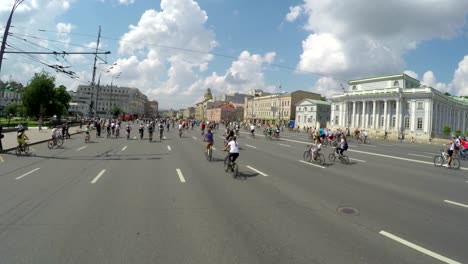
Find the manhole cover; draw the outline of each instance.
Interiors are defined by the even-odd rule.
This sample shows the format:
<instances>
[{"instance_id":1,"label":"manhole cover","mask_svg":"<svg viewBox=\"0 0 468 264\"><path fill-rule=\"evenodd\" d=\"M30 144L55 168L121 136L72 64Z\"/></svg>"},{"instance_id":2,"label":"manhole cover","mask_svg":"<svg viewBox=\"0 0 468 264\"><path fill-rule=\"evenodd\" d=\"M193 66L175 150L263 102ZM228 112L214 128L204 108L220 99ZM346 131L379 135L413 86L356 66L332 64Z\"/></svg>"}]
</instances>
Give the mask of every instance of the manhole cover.
<instances>
[{"instance_id":1,"label":"manhole cover","mask_svg":"<svg viewBox=\"0 0 468 264\"><path fill-rule=\"evenodd\" d=\"M338 206L337 211L340 213L348 215L358 215L359 213L359 212L356 208L350 207L339 207Z\"/></svg>"}]
</instances>

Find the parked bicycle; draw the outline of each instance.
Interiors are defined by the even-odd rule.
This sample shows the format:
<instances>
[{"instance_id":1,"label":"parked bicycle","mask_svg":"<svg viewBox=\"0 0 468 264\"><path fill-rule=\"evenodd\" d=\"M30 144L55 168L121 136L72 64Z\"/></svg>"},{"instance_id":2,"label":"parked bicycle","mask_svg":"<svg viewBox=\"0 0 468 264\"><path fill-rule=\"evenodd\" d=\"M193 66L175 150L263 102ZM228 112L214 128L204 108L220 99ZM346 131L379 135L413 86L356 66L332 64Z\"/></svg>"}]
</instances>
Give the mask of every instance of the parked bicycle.
<instances>
[{"instance_id":1,"label":"parked bicycle","mask_svg":"<svg viewBox=\"0 0 468 264\"><path fill-rule=\"evenodd\" d=\"M48 148L51 149L54 147L61 147L63 144L63 140L61 136L57 136L56 138L52 139L51 138L48 142Z\"/></svg>"},{"instance_id":2,"label":"parked bicycle","mask_svg":"<svg viewBox=\"0 0 468 264\"><path fill-rule=\"evenodd\" d=\"M303 155L304 162L305 161L310 162L312 161L319 164L323 166L325 163L325 158L324 154L320 153L320 151L314 155L313 152L313 148L311 145L307 145L308 150L305 151ZM316 157L313 157L314 156Z\"/></svg>"},{"instance_id":3,"label":"parked bicycle","mask_svg":"<svg viewBox=\"0 0 468 264\"><path fill-rule=\"evenodd\" d=\"M440 149L440 154L435 156L434 159L434 164L436 167L440 167L444 165L446 162L448 165L448 160L449 156L448 156L447 152L442 149L441 151ZM455 169L459 169L460 167L460 159L457 157L452 157L451 165L451 168Z\"/></svg>"},{"instance_id":4,"label":"parked bicycle","mask_svg":"<svg viewBox=\"0 0 468 264\"><path fill-rule=\"evenodd\" d=\"M345 164L349 164L349 160L348 156L344 155L345 154L341 155L336 153L336 146L335 148L334 146L332 154L331 152L328 157L330 161L335 162L336 158L338 158L341 162Z\"/></svg>"},{"instance_id":5,"label":"parked bicycle","mask_svg":"<svg viewBox=\"0 0 468 264\"><path fill-rule=\"evenodd\" d=\"M26 143L22 144L24 145L17 144L19 145L17 146L15 152L16 156L20 156L22 153L27 154L29 151L29 145Z\"/></svg>"}]
</instances>

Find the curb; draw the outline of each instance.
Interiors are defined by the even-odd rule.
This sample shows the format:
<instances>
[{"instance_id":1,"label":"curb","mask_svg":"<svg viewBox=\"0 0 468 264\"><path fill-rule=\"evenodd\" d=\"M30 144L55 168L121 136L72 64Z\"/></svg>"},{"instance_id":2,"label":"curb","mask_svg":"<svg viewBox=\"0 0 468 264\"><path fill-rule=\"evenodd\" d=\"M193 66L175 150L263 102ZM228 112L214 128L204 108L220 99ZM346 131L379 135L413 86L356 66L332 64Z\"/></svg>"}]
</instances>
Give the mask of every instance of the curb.
<instances>
[{"instance_id":1,"label":"curb","mask_svg":"<svg viewBox=\"0 0 468 264\"><path fill-rule=\"evenodd\" d=\"M47 142L52 139L49 138L49 139L42 140L34 142L28 143L29 146L31 146L39 144L46 142ZM1 153L6 153L8 152L16 149L16 147L11 147L13 148L4 149L1 151L0 152ZM74 132L76 133L71 133L71 135L75 135L83 133L84 132Z\"/></svg>"}]
</instances>

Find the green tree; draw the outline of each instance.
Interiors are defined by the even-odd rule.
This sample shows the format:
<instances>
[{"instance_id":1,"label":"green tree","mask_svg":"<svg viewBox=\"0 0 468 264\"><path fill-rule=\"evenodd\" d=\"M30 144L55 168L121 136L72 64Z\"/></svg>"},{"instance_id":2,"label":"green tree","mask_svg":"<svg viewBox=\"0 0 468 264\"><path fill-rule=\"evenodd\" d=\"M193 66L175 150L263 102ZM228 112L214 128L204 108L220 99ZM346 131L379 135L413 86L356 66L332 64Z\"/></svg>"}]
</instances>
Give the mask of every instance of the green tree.
<instances>
[{"instance_id":1,"label":"green tree","mask_svg":"<svg viewBox=\"0 0 468 264\"><path fill-rule=\"evenodd\" d=\"M17 116L21 116L22 113L20 107L22 107L23 106L17 103L11 103L4 109L4 113L8 116L8 115Z\"/></svg>"},{"instance_id":2,"label":"green tree","mask_svg":"<svg viewBox=\"0 0 468 264\"><path fill-rule=\"evenodd\" d=\"M451 128L448 126L444 126L443 131L443 133L448 134L451 132Z\"/></svg>"},{"instance_id":3,"label":"green tree","mask_svg":"<svg viewBox=\"0 0 468 264\"><path fill-rule=\"evenodd\" d=\"M451 94L447 92L445 92L444 95L447 96L451 96Z\"/></svg>"},{"instance_id":4,"label":"green tree","mask_svg":"<svg viewBox=\"0 0 468 264\"><path fill-rule=\"evenodd\" d=\"M459 129L455 131L455 136L457 136L457 137L461 135L462 134L461 129L460 131Z\"/></svg>"},{"instance_id":5,"label":"green tree","mask_svg":"<svg viewBox=\"0 0 468 264\"><path fill-rule=\"evenodd\" d=\"M70 106L71 97L66 90L66 87L62 85L56 88L55 87L55 78L44 71L40 73L36 73L23 93L23 102L26 114L32 116L47 116L58 115L56 116L66 115Z\"/></svg>"},{"instance_id":6,"label":"green tree","mask_svg":"<svg viewBox=\"0 0 468 264\"><path fill-rule=\"evenodd\" d=\"M113 115L113 116L117 116L123 113L123 109L122 109L118 106L114 106L111 111Z\"/></svg>"}]
</instances>

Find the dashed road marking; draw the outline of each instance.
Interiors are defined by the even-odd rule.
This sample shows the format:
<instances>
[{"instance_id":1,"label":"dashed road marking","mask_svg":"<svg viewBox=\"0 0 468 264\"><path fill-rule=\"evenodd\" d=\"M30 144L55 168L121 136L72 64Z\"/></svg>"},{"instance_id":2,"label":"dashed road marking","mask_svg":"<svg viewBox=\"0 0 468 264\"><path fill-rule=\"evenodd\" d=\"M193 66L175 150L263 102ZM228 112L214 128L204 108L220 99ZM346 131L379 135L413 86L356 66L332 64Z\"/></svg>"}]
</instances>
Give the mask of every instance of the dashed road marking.
<instances>
[{"instance_id":1,"label":"dashed road marking","mask_svg":"<svg viewBox=\"0 0 468 264\"><path fill-rule=\"evenodd\" d=\"M278 145L289 147L292 147L290 145L282 144L283 143L278 143Z\"/></svg>"},{"instance_id":2,"label":"dashed road marking","mask_svg":"<svg viewBox=\"0 0 468 264\"><path fill-rule=\"evenodd\" d=\"M169 151L171 151L171 147L168 145L167 147Z\"/></svg>"},{"instance_id":3,"label":"dashed road marking","mask_svg":"<svg viewBox=\"0 0 468 264\"><path fill-rule=\"evenodd\" d=\"M251 148L255 148L257 147L246 144L246 146Z\"/></svg>"},{"instance_id":4,"label":"dashed road marking","mask_svg":"<svg viewBox=\"0 0 468 264\"><path fill-rule=\"evenodd\" d=\"M263 176L268 176L268 175L250 166L245 166L248 168L262 175Z\"/></svg>"},{"instance_id":5,"label":"dashed road marking","mask_svg":"<svg viewBox=\"0 0 468 264\"><path fill-rule=\"evenodd\" d=\"M33 170L26 173L16 178L16 180L18 180L36 171L40 169L41 168L35 168L37 169L33 169Z\"/></svg>"},{"instance_id":6,"label":"dashed road marking","mask_svg":"<svg viewBox=\"0 0 468 264\"><path fill-rule=\"evenodd\" d=\"M421 152L425 154L435 155L438 153L431 152L433 153L429 152Z\"/></svg>"},{"instance_id":7,"label":"dashed road marking","mask_svg":"<svg viewBox=\"0 0 468 264\"><path fill-rule=\"evenodd\" d=\"M121 151L123 151L127 149L127 146L124 146Z\"/></svg>"},{"instance_id":8,"label":"dashed road marking","mask_svg":"<svg viewBox=\"0 0 468 264\"><path fill-rule=\"evenodd\" d=\"M135 136L132 138L135 140L138 138Z\"/></svg>"},{"instance_id":9,"label":"dashed road marking","mask_svg":"<svg viewBox=\"0 0 468 264\"><path fill-rule=\"evenodd\" d=\"M0 154L0 162L4 162L4 160L2 156Z\"/></svg>"},{"instance_id":10,"label":"dashed road marking","mask_svg":"<svg viewBox=\"0 0 468 264\"><path fill-rule=\"evenodd\" d=\"M211 148L214 150L216 150L216 148L214 147Z\"/></svg>"},{"instance_id":11,"label":"dashed road marking","mask_svg":"<svg viewBox=\"0 0 468 264\"><path fill-rule=\"evenodd\" d=\"M429 158L434 158L431 156L416 154L408 153L407 155L414 156L422 157Z\"/></svg>"},{"instance_id":12,"label":"dashed road marking","mask_svg":"<svg viewBox=\"0 0 468 264\"><path fill-rule=\"evenodd\" d=\"M91 181L91 185L92 184L96 183L99 179L106 171L107 170L103 170Z\"/></svg>"},{"instance_id":13,"label":"dashed road marking","mask_svg":"<svg viewBox=\"0 0 468 264\"><path fill-rule=\"evenodd\" d=\"M304 160L299 160L299 162L301 162L305 164L312 165L310 166L314 166L325 169L326 167L316 164L310 162L302 161Z\"/></svg>"},{"instance_id":14,"label":"dashed road marking","mask_svg":"<svg viewBox=\"0 0 468 264\"><path fill-rule=\"evenodd\" d=\"M448 200L444 200L444 202L455 205L463 207L468 208L468 205L452 201Z\"/></svg>"},{"instance_id":15,"label":"dashed road marking","mask_svg":"<svg viewBox=\"0 0 468 264\"><path fill-rule=\"evenodd\" d=\"M182 183L185 183L186 181L180 169L177 168L176 170L180 180Z\"/></svg>"},{"instance_id":16,"label":"dashed road marking","mask_svg":"<svg viewBox=\"0 0 468 264\"><path fill-rule=\"evenodd\" d=\"M87 147L88 146L84 146L82 147L77 149L76 151L79 151Z\"/></svg>"},{"instance_id":17,"label":"dashed road marking","mask_svg":"<svg viewBox=\"0 0 468 264\"><path fill-rule=\"evenodd\" d=\"M354 160L360 162L366 162L366 161L358 159L350 158L348 156L349 160Z\"/></svg>"},{"instance_id":18,"label":"dashed road marking","mask_svg":"<svg viewBox=\"0 0 468 264\"><path fill-rule=\"evenodd\" d=\"M193 136L191 137L196 140L197 140L197 138Z\"/></svg>"},{"instance_id":19,"label":"dashed road marking","mask_svg":"<svg viewBox=\"0 0 468 264\"><path fill-rule=\"evenodd\" d=\"M461 263L436 253L410 242L399 237L382 230L378 233L380 234L395 241L407 246L422 253L432 257L446 263L453 264L461 264Z\"/></svg>"}]
</instances>

